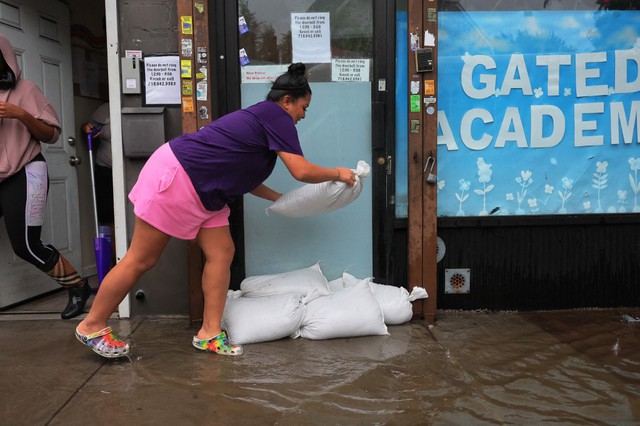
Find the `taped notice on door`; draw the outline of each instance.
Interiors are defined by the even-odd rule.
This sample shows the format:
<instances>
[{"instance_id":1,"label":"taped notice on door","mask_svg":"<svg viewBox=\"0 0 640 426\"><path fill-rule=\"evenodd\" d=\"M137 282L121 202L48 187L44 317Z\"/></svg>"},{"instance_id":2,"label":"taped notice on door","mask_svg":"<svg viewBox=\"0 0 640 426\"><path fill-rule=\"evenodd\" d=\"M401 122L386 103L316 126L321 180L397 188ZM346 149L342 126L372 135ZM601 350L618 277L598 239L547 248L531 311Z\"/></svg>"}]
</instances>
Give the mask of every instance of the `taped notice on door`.
<instances>
[{"instance_id":1,"label":"taped notice on door","mask_svg":"<svg viewBox=\"0 0 640 426\"><path fill-rule=\"evenodd\" d=\"M288 65L262 65L258 66L249 66L241 68L241 84L250 83L272 83L281 75L287 72Z\"/></svg>"},{"instance_id":2,"label":"taped notice on door","mask_svg":"<svg viewBox=\"0 0 640 426\"><path fill-rule=\"evenodd\" d=\"M180 104L181 89L180 74L179 56L147 56L144 61L145 69L145 100L147 104Z\"/></svg>"},{"instance_id":3,"label":"taped notice on door","mask_svg":"<svg viewBox=\"0 0 640 426\"><path fill-rule=\"evenodd\" d=\"M369 69L370 59L332 59L332 81L339 82L366 82L370 81L370 73Z\"/></svg>"},{"instance_id":4,"label":"taped notice on door","mask_svg":"<svg viewBox=\"0 0 640 426\"><path fill-rule=\"evenodd\" d=\"M291 13L291 20L292 43L293 57L293 63L301 62L306 63L327 63L331 62L330 28L330 14L326 12L317 12L315 13Z\"/></svg>"}]
</instances>

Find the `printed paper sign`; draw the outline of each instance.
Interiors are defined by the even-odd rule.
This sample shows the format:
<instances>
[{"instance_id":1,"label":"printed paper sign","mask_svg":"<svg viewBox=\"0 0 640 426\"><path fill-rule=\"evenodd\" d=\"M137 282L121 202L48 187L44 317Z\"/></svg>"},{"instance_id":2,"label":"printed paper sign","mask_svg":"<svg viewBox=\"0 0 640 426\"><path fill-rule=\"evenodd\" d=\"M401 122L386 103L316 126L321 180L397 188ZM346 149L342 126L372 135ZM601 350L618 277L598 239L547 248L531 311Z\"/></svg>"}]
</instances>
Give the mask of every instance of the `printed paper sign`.
<instances>
[{"instance_id":1,"label":"printed paper sign","mask_svg":"<svg viewBox=\"0 0 640 426\"><path fill-rule=\"evenodd\" d=\"M369 81L369 73L370 75L369 67L370 59L334 59L332 62L332 81L341 82L356 82Z\"/></svg>"},{"instance_id":2,"label":"printed paper sign","mask_svg":"<svg viewBox=\"0 0 640 426\"><path fill-rule=\"evenodd\" d=\"M264 66L253 66L243 67L241 70L242 83L272 83L281 75L288 71L288 65L266 65Z\"/></svg>"},{"instance_id":3,"label":"printed paper sign","mask_svg":"<svg viewBox=\"0 0 640 426\"><path fill-rule=\"evenodd\" d=\"M179 56L151 56L145 58L144 62L145 70L145 99L147 104L180 104L180 94L181 90L180 75Z\"/></svg>"},{"instance_id":4,"label":"printed paper sign","mask_svg":"<svg viewBox=\"0 0 640 426\"><path fill-rule=\"evenodd\" d=\"M293 63L299 62L308 63L331 63L330 27L330 13L291 13L291 20L292 43L293 55Z\"/></svg>"}]
</instances>

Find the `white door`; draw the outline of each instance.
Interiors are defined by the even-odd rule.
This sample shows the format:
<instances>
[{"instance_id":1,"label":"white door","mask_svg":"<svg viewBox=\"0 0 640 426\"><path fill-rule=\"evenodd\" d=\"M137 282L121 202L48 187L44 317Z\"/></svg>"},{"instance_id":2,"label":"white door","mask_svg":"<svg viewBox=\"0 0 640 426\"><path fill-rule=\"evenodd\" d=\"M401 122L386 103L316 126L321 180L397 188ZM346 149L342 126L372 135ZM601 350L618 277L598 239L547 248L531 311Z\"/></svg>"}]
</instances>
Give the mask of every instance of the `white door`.
<instances>
[{"instance_id":1,"label":"white door","mask_svg":"<svg viewBox=\"0 0 640 426\"><path fill-rule=\"evenodd\" d=\"M43 144L43 153L48 164L50 183L46 217L41 240L46 244L53 244L76 268L80 268L81 257L77 173L75 167L70 164L70 158L75 156L75 147L68 143L68 138L75 135L74 124L72 69L69 12L67 5L57 0L22 0L18 2L0 0L0 32L10 40L17 54L23 77L35 82L54 106L62 124L62 132L58 141L52 145ZM12 252L4 223L0 223L0 308L44 293L59 287L52 279L38 269L18 258Z\"/></svg>"}]
</instances>

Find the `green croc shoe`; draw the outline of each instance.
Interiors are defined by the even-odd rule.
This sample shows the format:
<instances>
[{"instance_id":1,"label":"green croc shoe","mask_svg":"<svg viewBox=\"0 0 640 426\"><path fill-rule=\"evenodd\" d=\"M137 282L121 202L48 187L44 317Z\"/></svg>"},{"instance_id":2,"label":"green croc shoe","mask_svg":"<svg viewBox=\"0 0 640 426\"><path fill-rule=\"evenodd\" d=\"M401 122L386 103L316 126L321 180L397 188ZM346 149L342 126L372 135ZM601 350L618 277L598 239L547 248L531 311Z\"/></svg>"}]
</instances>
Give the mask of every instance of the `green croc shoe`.
<instances>
[{"instance_id":1,"label":"green croc shoe","mask_svg":"<svg viewBox=\"0 0 640 426\"><path fill-rule=\"evenodd\" d=\"M193 346L200 350L213 352L222 355L237 356L242 354L243 350L242 346L234 344L230 344L226 332L223 332L209 339L200 339L195 336L193 338Z\"/></svg>"}]
</instances>

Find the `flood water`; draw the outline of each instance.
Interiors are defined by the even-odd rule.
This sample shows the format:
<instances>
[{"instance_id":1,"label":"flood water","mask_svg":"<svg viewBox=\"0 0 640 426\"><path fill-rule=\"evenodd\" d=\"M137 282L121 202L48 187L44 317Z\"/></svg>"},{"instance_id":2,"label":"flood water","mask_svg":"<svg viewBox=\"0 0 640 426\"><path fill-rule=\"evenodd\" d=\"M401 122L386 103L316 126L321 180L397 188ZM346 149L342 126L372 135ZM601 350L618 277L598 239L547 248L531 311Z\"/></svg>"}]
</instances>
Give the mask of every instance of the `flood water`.
<instances>
[{"instance_id":1,"label":"flood water","mask_svg":"<svg viewBox=\"0 0 640 426\"><path fill-rule=\"evenodd\" d=\"M301 425L544 424L640 424L640 325L622 322L622 313L639 314L637 310L584 310L562 312L506 313L439 312L435 326L419 321L389 328L390 335L319 341L289 339L245 346L245 355L236 358L200 353L189 346L194 329L183 319L144 319L136 322L116 321L113 328L129 334L133 346L131 360L105 362L69 338L56 336L69 359L51 359L35 351L23 351L33 357L0 372L0 379L10 378L13 389L1 391L4 424L86 424L88 413L100 406L102 415L92 416L92 424L207 425L219 423L239 425ZM60 405L38 417L32 401L21 394L21 379L33 396L35 382L47 384L42 391L49 405ZM71 364L79 373L72 383L67 366ZM42 325L22 332L25 337L42 329ZM61 325L48 325L47 336ZM4 334L0 328L0 344L5 345ZM58 398L56 391L68 392Z\"/></svg>"}]
</instances>

